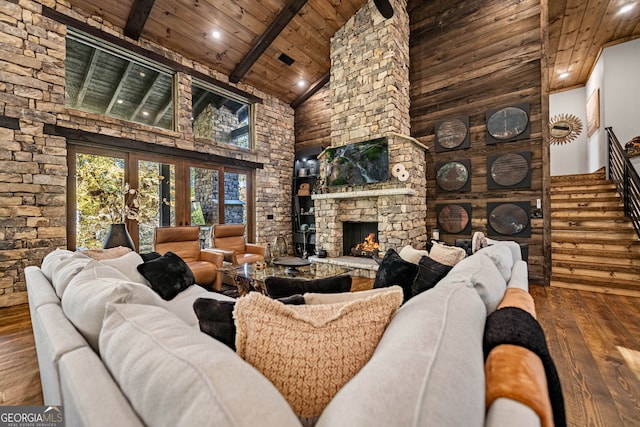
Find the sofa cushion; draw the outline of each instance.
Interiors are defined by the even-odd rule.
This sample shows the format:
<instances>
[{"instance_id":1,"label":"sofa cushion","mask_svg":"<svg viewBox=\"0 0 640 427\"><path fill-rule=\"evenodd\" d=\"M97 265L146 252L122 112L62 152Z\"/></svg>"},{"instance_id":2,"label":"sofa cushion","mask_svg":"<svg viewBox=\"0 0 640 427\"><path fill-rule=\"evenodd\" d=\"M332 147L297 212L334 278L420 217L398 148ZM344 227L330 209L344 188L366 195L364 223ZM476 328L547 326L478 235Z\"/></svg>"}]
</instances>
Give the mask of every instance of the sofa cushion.
<instances>
[{"instance_id":1,"label":"sofa cushion","mask_svg":"<svg viewBox=\"0 0 640 427\"><path fill-rule=\"evenodd\" d=\"M52 281L54 269L57 267L60 260L73 254L73 252L65 249L56 248L56 249L46 255L43 260L40 269L41 267L42 272L49 281Z\"/></svg>"},{"instance_id":2,"label":"sofa cushion","mask_svg":"<svg viewBox=\"0 0 640 427\"><path fill-rule=\"evenodd\" d=\"M94 350L98 351L98 337L102 325L106 304L110 302L147 304L164 307L164 301L147 286L125 280L101 277L81 282L75 282L69 285L62 299L62 308L67 317L84 337Z\"/></svg>"},{"instance_id":3,"label":"sofa cushion","mask_svg":"<svg viewBox=\"0 0 640 427\"><path fill-rule=\"evenodd\" d=\"M236 346L238 354L264 374L280 391L287 400L296 414L305 420L317 417L339 389L356 374L369 359L389 321L403 300L400 287L395 286L364 293L326 294L327 298L341 298L345 301L328 304L285 305L259 293L252 293L237 300L234 312L237 327Z\"/></svg>"},{"instance_id":4,"label":"sofa cushion","mask_svg":"<svg viewBox=\"0 0 640 427\"><path fill-rule=\"evenodd\" d=\"M505 242L488 246L476 252L488 257L495 265L500 273L504 277L505 282L509 282L511 278L514 261L511 250Z\"/></svg>"},{"instance_id":5,"label":"sofa cushion","mask_svg":"<svg viewBox=\"0 0 640 427\"><path fill-rule=\"evenodd\" d=\"M403 290L404 300L405 301L412 297L412 292L411 288L414 280L418 272L418 265L412 263L404 260L400 256L394 249L390 248L385 254L381 262L377 271L373 286L374 289L397 285L401 286Z\"/></svg>"},{"instance_id":6,"label":"sofa cushion","mask_svg":"<svg viewBox=\"0 0 640 427\"><path fill-rule=\"evenodd\" d=\"M418 294L434 287L441 279L445 277L452 267L447 265L442 264L434 260L428 256L424 256L419 262L419 271L414 280L412 287L412 293L414 296Z\"/></svg>"},{"instance_id":7,"label":"sofa cushion","mask_svg":"<svg viewBox=\"0 0 640 427\"><path fill-rule=\"evenodd\" d=\"M101 260L101 263L115 268L127 277L129 281L130 281L150 286L150 282L138 271L137 266L144 262L141 256L135 252L129 252L122 256L117 258Z\"/></svg>"},{"instance_id":8,"label":"sofa cushion","mask_svg":"<svg viewBox=\"0 0 640 427\"><path fill-rule=\"evenodd\" d=\"M182 322L173 314L162 308L135 304L109 304L100 336L100 352L104 362L145 425L162 426L208 426L225 427L254 426L277 427L300 426L299 422L284 398L268 380L226 346Z\"/></svg>"},{"instance_id":9,"label":"sofa cushion","mask_svg":"<svg viewBox=\"0 0 640 427\"><path fill-rule=\"evenodd\" d=\"M410 262L417 265L423 256L428 256L429 252L425 250L414 249L411 245L407 245L401 249L399 253L400 257L406 261Z\"/></svg>"},{"instance_id":10,"label":"sofa cushion","mask_svg":"<svg viewBox=\"0 0 640 427\"><path fill-rule=\"evenodd\" d=\"M442 264L450 266L454 266L466 257L466 252L463 248L452 246L446 245L442 243L434 242L429 252L429 256L434 260Z\"/></svg>"},{"instance_id":11,"label":"sofa cushion","mask_svg":"<svg viewBox=\"0 0 640 427\"><path fill-rule=\"evenodd\" d=\"M56 250L51 257L47 256L43 262L45 275L51 274L50 280L59 298L62 297L66 288L71 281L92 259L78 252L63 252Z\"/></svg>"},{"instance_id":12,"label":"sofa cushion","mask_svg":"<svg viewBox=\"0 0 640 427\"><path fill-rule=\"evenodd\" d=\"M438 286L414 297L400 308L388 326L369 362L336 395L326 408L315 427L343 427L360 426L377 427L400 426L448 426L483 427L485 410L482 335L486 316L484 306L476 291L468 287L460 285L442 288Z\"/></svg>"},{"instance_id":13,"label":"sofa cushion","mask_svg":"<svg viewBox=\"0 0 640 427\"><path fill-rule=\"evenodd\" d=\"M462 284L473 288L477 291L485 305L487 315L495 311L503 297L506 289L506 282L492 260L488 257L479 252L459 262L435 287L446 286L456 286Z\"/></svg>"},{"instance_id":14,"label":"sofa cushion","mask_svg":"<svg viewBox=\"0 0 640 427\"><path fill-rule=\"evenodd\" d=\"M286 297L297 294L312 293L334 293L349 292L351 288L352 278L350 275L341 275L331 277L307 280L307 279L271 276L266 277L265 281L265 285L268 295L273 298L279 298Z\"/></svg>"},{"instance_id":15,"label":"sofa cushion","mask_svg":"<svg viewBox=\"0 0 640 427\"><path fill-rule=\"evenodd\" d=\"M196 282L192 272L184 260L174 253L169 251L162 256L151 260L137 266L139 272L151 283L151 288L159 294L164 300L170 300Z\"/></svg>"}]
</instances>

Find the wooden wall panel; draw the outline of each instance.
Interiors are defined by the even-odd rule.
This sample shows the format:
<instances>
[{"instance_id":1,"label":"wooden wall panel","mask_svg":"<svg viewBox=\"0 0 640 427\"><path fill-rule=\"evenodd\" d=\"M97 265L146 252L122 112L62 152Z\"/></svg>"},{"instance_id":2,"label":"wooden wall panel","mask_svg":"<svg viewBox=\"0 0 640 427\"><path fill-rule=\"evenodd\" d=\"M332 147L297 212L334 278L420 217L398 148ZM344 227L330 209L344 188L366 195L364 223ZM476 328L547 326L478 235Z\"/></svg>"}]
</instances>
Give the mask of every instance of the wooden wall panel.
<instances>
[{"instance_id":1,"label":"wooden wall panel","mask_svg":"<svg viewBox=\"0 0 640 427\"><path fill-rule=\"evenodd\" d=\"M330 123L331 119L330 92L328 83L326 85L298 107L295 111L295 132L296 150L305 149L311 147L321 147L325 148L330 145L331 133Z\"/></svg>"},{"instance_id":2,"label":"wooden wall panel","mask_svg":"<svg viewBox=\"0 0 640 427\"><path fill-rule=\"evenodd\" d=\"M487 202L529 202L533 212L537 199L547 200L544 196L546 152L543 148L543 125L546 121L545 91L542 86L543 32L541 28L541 0L504 1L500 0L477 0L431 1L409 0L408 7L411 23L410 55L411 61L411 134L430 148L427 167L428 229L436 227L436 205L448 203L470 203L472 207L471 217L472 231L482 231L487 235ZM530 133L529 139L492 145L486 143L486 111L524 102L530 103ZM531 151L531 188L490 190L487 185L487 158L498 153ZM498 239L512 239L529 245L529 279L536 283L548 283L550 255L545 249L545 228L543 219L531 218L531 237L498 237ZM434 125L439 121L460 116L470 116L470 148L466 149L435 153ZM471 163L471 191L444 193L436 191L436 163L468 158ZM456 235L444 234L441 229L440 238L452 244L457 237L470 239L471 235Z\"/></svg>"}]
</instances>

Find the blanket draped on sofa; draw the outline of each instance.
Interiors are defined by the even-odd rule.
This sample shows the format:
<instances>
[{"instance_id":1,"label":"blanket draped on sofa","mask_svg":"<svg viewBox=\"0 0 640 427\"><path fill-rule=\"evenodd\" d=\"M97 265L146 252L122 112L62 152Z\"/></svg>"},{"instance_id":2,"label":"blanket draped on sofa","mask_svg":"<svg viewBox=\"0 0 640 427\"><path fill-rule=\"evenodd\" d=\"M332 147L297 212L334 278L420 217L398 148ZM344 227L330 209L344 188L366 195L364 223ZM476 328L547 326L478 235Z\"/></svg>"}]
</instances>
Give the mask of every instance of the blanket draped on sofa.
<instances>
[{"instance_id":1,"label":"blanket draped on sofa","mask_svg":"<svg viewBox=\"0 0 640 427\"><path fill-rule=\"evenodd\" d=\"M564 402L560 382L556 368L552 358L549 353L544 333L538 321L528 312L518 307L503 307L489 315L486 322L483 341L485 361L493 348L503 344L510 344L526 348L536 354L542 361L548 385L548 390L553 412L554 426L559 427L566 427L566 420Z\"/></svg>"}]
</instances>

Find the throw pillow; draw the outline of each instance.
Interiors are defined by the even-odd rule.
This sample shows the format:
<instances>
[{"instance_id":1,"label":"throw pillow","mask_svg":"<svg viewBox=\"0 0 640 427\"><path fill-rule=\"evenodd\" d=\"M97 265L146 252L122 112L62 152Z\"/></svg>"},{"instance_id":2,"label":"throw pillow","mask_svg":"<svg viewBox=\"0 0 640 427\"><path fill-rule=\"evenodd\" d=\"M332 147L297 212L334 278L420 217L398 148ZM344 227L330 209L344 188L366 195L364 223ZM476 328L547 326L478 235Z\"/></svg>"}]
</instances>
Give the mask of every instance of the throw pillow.
<instances>
[{"instance_id":1,"label":"throw pillow","mask_svg":"<svg viewBox=\"0 0 640 427\"><path fill-rule=\"evenodd\" d=\"M152 260L161 257L161 254L155 251L151 251L153 252L141 253L140 254L141 259L142 257L143 262L151 261Z\"/></svg>"},{"instance_id":2,"label":"throw pillow","mask_svg":"<svg viewBox=\"0 0 640 427\"><path fill-rule=\"evenodd\" d=\"M333 397L370 359L388 323L402 302L402 290L395 286L359 296L360 292L349 293L347 301L331 304L287 305L255 292L237 300L234 313L237 330L236 345L238 354L257 369L271 381L287 400L295 413L305 421L310 421L319 416Z\"/></svg>"},{"instance_id":3,"label":"throw pillow","mask_svg":"<svg viewBox=\"0 0 640 427\"><path fill-rule=\"evenodd\" d=\"M400 256L395 250L391 248L386 252L377 272L373 287L374 289L386 287L394 285L398 285L402 287L405 301L412 297L412 286L415 278L418 272L418 265L412 263L404 260Z\"/></svg>"},{"instance_id":4,"label":"throw pillow","mask_svg":"<svg viewBox=\"0 0 640 427\"><path fill-rule=\"evenodd\" d=\"M193 274L189 267L179 256L172 252L167 252L162 256L137 266L138 271L150 282L151 288L159 294L164 300L170 300L184 290L195 284L195 279Z\"/></svg>"},{"instance_id":5,"label":"throw pillow","mask_svg":"<svg viewBox=\"0 0 640 427\"><path fill-rule=\"evenodd\" d=\"M313 292L316 293L337 293L350 291L353 278L349 275L341 275L332 277L308 280L308 279L268 276L265 280L265 285L268 295L276 299L293 295Z\"/></svg>"},{"instance_id":6,"label":"throw pillow","mask_svg":"<svg viewBox=\"0 0 640 427\"><path fill-rule=\"evenodd\" d=\"M82 253L96 260L104 260L118 258L131 252L131 248L120 246L111 248L103 249L90 249L79 251Z\"/></svg>"},{"instance_id":7,"label":"throw pillow","mask_svg":"<svg viewBox=\"0 0 640 427\"><path fill-rule=\"evenodd\" d=\"M425 250L420 250L414 249L411 245L407 245L401 249L399 253L400 257L409 262L416 264L418 264L423 256L428 256L429 252Z\"/></svg>"},{"instance_id":8,"label":"throw pillow","mask_svg":"<svg viewBox=\"0 0 640 427\"><path fill-rule=\"evenodd\" d=\"M234 323L233 312L235 305L235 301L230 301L218 300L210 298L199 298L194 301L193 308L197 317L200 331L220 341L235 351L236 328ZM277 299L284 304L299 305L305 304L305 298L301 295L293 295Z\"/></svg>"},{"instance_id":9,"label":"throw pillow","mask_svg":"<svg viewBox=\"0 0 640 427\"><path fill-rule=\"evenodd\" d=\"M419 271L412 285L412 293L414 296L432 288L453 268L451 267L440 263L425 255L419 262Z\"/></svg>"},{"instance_id":10,"label":"throw pillow","mask_svg":"<svg viewBox=\"0 0 640 427\"><path fill-rule=\"evenodd\" d=\"M466 257L466 252L463 248L451 246L436 242L434 242L429 254L432 259L442 264L447 265L452 267Z\"/></svg>"},{"instance_id":11,"label":"throw pillow","mask_svg":"<svg viewBox=\"0 0 640 427\"><path fill-rule=\"evenodd\" d=\"M204 298L199 298L194 301L193 307L196 315L198 317L200 330L226 345L235 351L236 349L235 345L236 329L233 318L233 312L235 305L235 301L219 301L214 299Z\"/></svg>"}]
</instances>

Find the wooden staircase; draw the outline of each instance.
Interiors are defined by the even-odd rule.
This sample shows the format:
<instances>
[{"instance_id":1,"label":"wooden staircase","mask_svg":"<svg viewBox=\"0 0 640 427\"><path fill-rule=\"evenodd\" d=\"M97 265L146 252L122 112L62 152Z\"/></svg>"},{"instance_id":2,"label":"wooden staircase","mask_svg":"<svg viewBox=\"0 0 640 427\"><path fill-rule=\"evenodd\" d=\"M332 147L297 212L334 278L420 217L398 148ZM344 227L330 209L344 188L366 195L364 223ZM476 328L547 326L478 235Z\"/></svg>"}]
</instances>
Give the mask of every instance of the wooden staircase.
<instances>
[{"instance_id":1,"label":"wooden staircase","mask_svg":"<svg viewBox=\"0 0 640 427\"><path fill-rule=\"evenodd\" d=\"M552 177L551 193L552 267L551 286L585 290L623 295L640 296L640 242L631 222L625 215L623 203L613 183L606 178L604 169L592 174L557 176Z\"/></svg>"}]
</instances>

